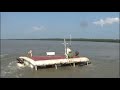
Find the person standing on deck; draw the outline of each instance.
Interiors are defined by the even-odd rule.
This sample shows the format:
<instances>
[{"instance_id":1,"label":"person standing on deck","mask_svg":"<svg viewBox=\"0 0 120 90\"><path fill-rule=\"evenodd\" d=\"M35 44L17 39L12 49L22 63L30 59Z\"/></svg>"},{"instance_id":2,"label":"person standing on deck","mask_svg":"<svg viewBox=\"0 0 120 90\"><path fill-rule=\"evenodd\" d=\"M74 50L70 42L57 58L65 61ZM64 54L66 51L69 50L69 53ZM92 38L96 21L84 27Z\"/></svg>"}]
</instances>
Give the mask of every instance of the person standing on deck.
<instances>
[{"instance_id":1,"label":"person standing on deck","mask_svg":"<svg viewBox=\"0 0 120 90\"><path fill-rule=\"evenodd\" d=\"M77 57L79 57L79 52L77 50L75 53L76 58Z\"/></svg>"},{"instance_id":2,"label":"person standing on deck","mask_svg":"<svg viewBox=\"0 0 120 90\"><path fill-rule=\"evenodd\" d=\"M31 59L32 55L32 51L31 49L28 53L28 57L30 57Z\"/></svg>"},{"instance_id":3,"label":"person standing on deck","mask_svg":"<svg viewBox=\"0 0 120 90\"><path fill-rule=\"evenodd\" d=\"M68 58L73 58L73 53L71 52L68 53Z\"/></svg>"}]
</instances>

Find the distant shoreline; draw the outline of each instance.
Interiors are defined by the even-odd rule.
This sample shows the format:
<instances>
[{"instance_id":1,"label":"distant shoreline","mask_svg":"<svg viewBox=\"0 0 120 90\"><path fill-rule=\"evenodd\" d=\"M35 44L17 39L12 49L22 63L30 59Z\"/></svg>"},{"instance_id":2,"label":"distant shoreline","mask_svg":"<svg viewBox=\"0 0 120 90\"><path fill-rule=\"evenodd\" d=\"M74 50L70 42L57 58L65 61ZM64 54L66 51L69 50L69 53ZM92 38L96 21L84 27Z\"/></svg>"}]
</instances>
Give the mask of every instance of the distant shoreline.
<instances>
[{"instance_id":1,"label":"distant shoreline","mask_svg":"<svg viewBox=\"0 0 120 90\"><path fill-rule=\"evenodd\" d=\"M120 39L90 39L78 38L75 38L71 39L72 42L73 41L85 41L98 42L109 42L120 43ZM63 41L63 39L61 38L50 38L46 39L0 39L3 40L44 40L57 41ZM66 39L66 41L69 41L70 39Z\"/></svg>"}]
</instances>

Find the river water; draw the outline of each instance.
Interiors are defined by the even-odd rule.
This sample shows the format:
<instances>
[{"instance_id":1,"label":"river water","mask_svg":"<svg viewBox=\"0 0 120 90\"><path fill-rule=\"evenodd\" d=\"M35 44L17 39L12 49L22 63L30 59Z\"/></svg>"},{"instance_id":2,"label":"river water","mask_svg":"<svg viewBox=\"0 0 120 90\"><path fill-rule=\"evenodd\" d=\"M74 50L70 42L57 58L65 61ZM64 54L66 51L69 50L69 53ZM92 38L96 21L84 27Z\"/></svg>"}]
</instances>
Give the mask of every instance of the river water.
<instances>
[{"instance_id":1,"label":"river water","mask_svg":"<svg viewBox=\"0 0 120 90\"><path fill-rule=\"evenodd\" d=\"M1 40L1 52L0 56L1 70L1 78L119 78L119 58L120 60L119 53L119 43L101 42L97 42L79 41L72 41L72 50L77 51L75 50L79 51L80 55L80 56L84 56L89 58L92 63L88 65L83 66L79 66L73 67L72 66L58 67L58 69L52 68L38 69L38 71L35 71L35 70L28 67L20 68L16 65L16 59L17 57L27 55L27 53L30 49L33 51L33 55L46 55L46 52L49 51L55 51L56 53L56 55L60 55L64 54L64 48L63 41L53 41L35 40Z\"/></svg>"}]
</instances>

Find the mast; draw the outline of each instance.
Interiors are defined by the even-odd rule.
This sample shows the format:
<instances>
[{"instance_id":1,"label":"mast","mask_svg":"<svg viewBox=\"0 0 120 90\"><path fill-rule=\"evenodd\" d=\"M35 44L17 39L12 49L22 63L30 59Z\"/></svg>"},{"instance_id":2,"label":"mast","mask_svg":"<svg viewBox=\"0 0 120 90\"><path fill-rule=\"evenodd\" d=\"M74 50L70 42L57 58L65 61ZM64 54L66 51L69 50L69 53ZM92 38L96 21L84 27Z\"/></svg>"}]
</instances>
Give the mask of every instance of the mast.
<instances>
[{"instance_id":1,"label":"mast","mask_svg":"<svg viewBox=\"0 0 120 90\"><path fill-rule=\"evenodd\" d=\"M71 33L70 35L70 48L71 46Z\"/></svg>"},{"instance_id":2,"label":"mast","mask_svg":"<svg viewBox=\"0 0 120 90\"><path fill-rule=\"evenodd\" d=\"M66 42L64 37L64 43L61 44L64 44L65 54L66 56L67 54L67 48L66 44L69 44L67 43Z\"/></svg>"},{"instance_id":3,"label":"mast","mask_svg":"<svg viewBox=\"0 0 120 90\"><path fill-rule=\"evenodd\" d=\"M65 37L64 40L64 44L65 48L64 46L65 52L66 55L66 46Z\"/></svg>"}]
</instances>

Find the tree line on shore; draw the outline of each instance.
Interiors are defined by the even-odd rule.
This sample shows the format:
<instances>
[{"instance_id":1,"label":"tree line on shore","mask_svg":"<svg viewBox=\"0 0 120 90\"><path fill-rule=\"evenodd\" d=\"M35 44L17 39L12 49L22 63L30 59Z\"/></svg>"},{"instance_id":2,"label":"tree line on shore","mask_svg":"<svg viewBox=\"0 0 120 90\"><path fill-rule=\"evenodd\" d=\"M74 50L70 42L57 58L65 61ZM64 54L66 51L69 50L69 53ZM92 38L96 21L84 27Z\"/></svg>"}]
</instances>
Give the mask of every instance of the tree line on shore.
<instances>
[{"instance_id":1,"label":"tree line on shore","mask_svg":"<svg viewBox=\"0 0 120 90\"><path fill-rule=\"evenodd\" d=\"M87 41L100 42L113 42L120 43L120 39L92 39L78 38L72 38L71 41ZM63 38L45 38L43 39L6 39L9 40L46 40L59 41L63 41ZM66 41L69 41L71 39L66 39Z\"/></svg>"}]
</instances>

